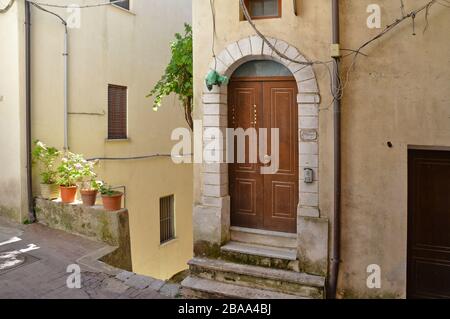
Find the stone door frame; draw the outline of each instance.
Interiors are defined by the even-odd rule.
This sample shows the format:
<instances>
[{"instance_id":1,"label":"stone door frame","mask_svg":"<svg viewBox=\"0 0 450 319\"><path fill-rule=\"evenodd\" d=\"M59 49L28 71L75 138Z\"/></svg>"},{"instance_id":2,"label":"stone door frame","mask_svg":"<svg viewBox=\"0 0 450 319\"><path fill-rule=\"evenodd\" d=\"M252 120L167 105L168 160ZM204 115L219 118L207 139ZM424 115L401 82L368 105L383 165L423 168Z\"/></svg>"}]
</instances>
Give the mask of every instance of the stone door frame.
<instances>
[{"instance_id":1,"label":"stone door frame","mask_svg":"<svg viewBox=\"0 0 450 319\"><path fill-rule=\"evenodd\" d=\"M277 56L269 46L265 44L259 36L253 35L230 44L210 63L209 68L230 77L237 68L244 63L253 60L272 60L280 63L289 69L297 82L298 92L297 101L298 105L299 149L299 201L297 215L297 230L299 247L298 252L299 257L306 262L309 272L321 274L326 273L328 242L328 221L321 218L319 207L319 108L320 99L319 90L313 67L291 62ZM205 242L209 246L220 246L230 240L230 201L228 181L228 164L224 163L210 164L203 163L201 167L201 203L195 206L193 216L195 245L204 247ZM228 86L215 87L209 92L204 84L202 98L202 121L203 129L211 128L220 129L224 134L228 123L227 113L228 109L227 100ZM306 62L307 60L296 48L282 40L269 38L270 42L280 51L290 58ZM303 173L305 168L311 168L314 173L314 181L311 185L304 183Z\"/></svg>"}]
</instances>

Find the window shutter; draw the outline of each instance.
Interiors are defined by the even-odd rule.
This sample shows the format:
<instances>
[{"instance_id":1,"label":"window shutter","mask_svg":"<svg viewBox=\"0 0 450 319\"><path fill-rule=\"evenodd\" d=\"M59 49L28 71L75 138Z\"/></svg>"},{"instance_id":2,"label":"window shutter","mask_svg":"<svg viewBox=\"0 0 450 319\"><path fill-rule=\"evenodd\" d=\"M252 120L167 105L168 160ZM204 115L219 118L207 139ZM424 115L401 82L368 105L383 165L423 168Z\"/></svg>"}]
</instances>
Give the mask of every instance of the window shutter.
<instances>
[{"instance_id":1,"label":"window shutter","mask_svg":"<svg viewBox=\"0 0 450 319\"><path fill-rule=\"evenodd\" d=\"M108 88L108 139L127 139L127 88L122 86L113 85L109 85Z\"/></svg>"}]
</instances>

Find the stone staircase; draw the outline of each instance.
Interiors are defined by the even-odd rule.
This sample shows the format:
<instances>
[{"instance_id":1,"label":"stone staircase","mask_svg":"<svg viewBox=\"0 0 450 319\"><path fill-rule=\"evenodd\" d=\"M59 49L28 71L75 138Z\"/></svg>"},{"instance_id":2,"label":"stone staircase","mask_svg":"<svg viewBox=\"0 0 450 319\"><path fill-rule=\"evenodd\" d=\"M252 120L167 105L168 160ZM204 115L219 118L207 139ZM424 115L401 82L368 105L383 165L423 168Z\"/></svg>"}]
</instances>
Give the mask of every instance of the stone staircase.
<instances>
[{"instance_id":1,"label":"stone staircase","mask_svg":"<svg viewBox=\"0 0 450 319\"><path fill-rule=\"evenodd\" d=\"M299 272L299 264L296 251L296 236L288 234L258 230L232 227L231 232L231 241L221 248L220 258L216 259L203 257L196 257L189 262L190 274L182 283L182 294L186 298L280 299L301 299L324 298L324 292L325 278L320 276L312 275Z\"/></svg>"}]
</instances>

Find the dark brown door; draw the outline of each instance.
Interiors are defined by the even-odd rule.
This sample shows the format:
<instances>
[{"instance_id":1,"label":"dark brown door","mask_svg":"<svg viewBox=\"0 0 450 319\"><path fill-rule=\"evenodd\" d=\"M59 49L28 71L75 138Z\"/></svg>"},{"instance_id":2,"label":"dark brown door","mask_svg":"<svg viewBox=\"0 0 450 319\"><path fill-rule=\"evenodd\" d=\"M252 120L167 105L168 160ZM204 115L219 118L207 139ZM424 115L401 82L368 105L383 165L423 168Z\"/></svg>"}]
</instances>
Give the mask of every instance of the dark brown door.
<instances>
[{"instance_id":1,"label":"dark brown door","mask_svg":"<svg viewBox=\"0 0 450 319\"><path fill-rule=\"evenodd\" d=\"M237 226L295 233L298 199L298 110L296 102L297 88L295 80L288 78L267 78L232 81L229 87L229 127L247 129L251 127L268 129L268 146L267 155L272 155L270 129L275 128L279 129L280 148L279 169L276 174L261 174L261 167L268 164L261 163L258 155L258 163L249 163L248 139L246 143L246 163L236 163L236 151L234 164L230 164L229 171L229 176L231 200L231 224Z\"/></svg>"},{"instance_id":2,"label":"dark brown door","mask_svg":"<svg viewBox=\"0 0 450 319\"><path fill-rule=\"evenodd\" d=\"M408 208L409 212L408 229L408 279L407 286L408 298L450 298L450 152L438 151L426 151L410 150L409 155L409 173Z\"/></svg>"}]
</instances>

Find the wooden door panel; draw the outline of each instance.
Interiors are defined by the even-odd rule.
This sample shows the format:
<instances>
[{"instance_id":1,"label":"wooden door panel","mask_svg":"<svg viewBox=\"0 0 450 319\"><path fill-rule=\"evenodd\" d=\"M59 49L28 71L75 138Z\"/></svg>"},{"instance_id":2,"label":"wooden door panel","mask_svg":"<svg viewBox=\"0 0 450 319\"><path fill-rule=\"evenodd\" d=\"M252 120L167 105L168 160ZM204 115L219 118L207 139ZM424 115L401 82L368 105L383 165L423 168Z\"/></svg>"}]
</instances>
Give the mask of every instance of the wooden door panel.
<instances>
[{"instance_id":1,"label":"wooden door panel","mask_svg":"<svg viewBox=\"0 0 450 319\"><path fill-rule=\"evenodd\" d=\"M228 99L229 107L229 127L246 129L251 127L268 129L267 155L271 155L270 134L270 128L278 128L280 135L280 148L279 169L277 173L272 175L262 175L260 169L264 164L259 162L254 164L247 162L249 151L246 147L246 163L234 163L229 165L229 172L231 203L231 222L233 226L249 227L284 232L296 232L296 222L298 199L298 109L296 101L297 95L297 86L295 81L290 79L282 81L232 81L229 87ZM236 144L235 144L235 161L237 153Z\"/></svg>"},{"instance_id":2,"label":"wooden door panel","mask_svg":"<svg viewBox=\"0 0 450 319\"><path fill-rule=\"evenodd\" d=\"M297 86L295 81L279 81L275 82L264 82L263 88L264 96L264 127L269 128L279 128L279 169L276 174L264 175L264 228L276 231L289 232L295 233L297 221L298 189L298 108L296 103L297 93ZM268 155L272 155L272 151L270 143L268 143ZM268 131L269 141L271 140L271 133Z\"/></svg>"},{"instance_id":3,"label":"wooden door panel","mask_svg":"<svg viewBox=\"0 0 450 319\"><path fill-rule=\"evenodd\" d=\"M244 163L237 163L237 138L235 138L235 144L234 148L235 152L234 163L229 165L229 183L231 199L231 223L235 226L258 228L262 227L263 193L262 195L263 183L263 179L260 173L260 167L258 163L249 163L249 145L248 138L246 142L245 155L246 159ZM229 117L228 122L230 128L242 128L245 130L253 126L255 108L261 108L261 92L262 88L260 83L255 82L237 83L232 82L229 87L228 99L229 111Z\"/></svg>"},{"instance_id":4,"label":"wooden door panel","mask_svg":"<svg viewBox=\"0 0 450 319\"><path fill-rule=\"evenodd\" d=\"M271 109L268 127L275 128L279 128L280 144L280 157L278 174L284 174L293 175L297 173L296 161L297 157L298 131L298 119L295 104L296 94L294 88L278 87L270 87L271 83L267 83L265 89L268 91L265 91L271 99L270 104Z\"/></svg>"},{"instance_id":5,"label":"wooden door panel","mask_svg":"<svg viewBox=\"0 0 450 319\"><path fill-rule=\"evenodd\" d=\"M450 198L449 194L450 186L450 152L432 151L409 151L408 228L408 298L450 298Z\"/></svg>"},{"instance_id":6,"label":"wooden door panel","mask_svg":"<svg viewBox=\"0 0 450 319\"><path fill-rule=\"evenodd\" d=\"M296 210L295 197L296 199L295 190L295 183L290 182L286 182L272 181L272 187L271 191L273 200L272 201L272 211L274 217L284 218L288 218L292 217L292 211Z\"/></svg>"}]
</instances>

